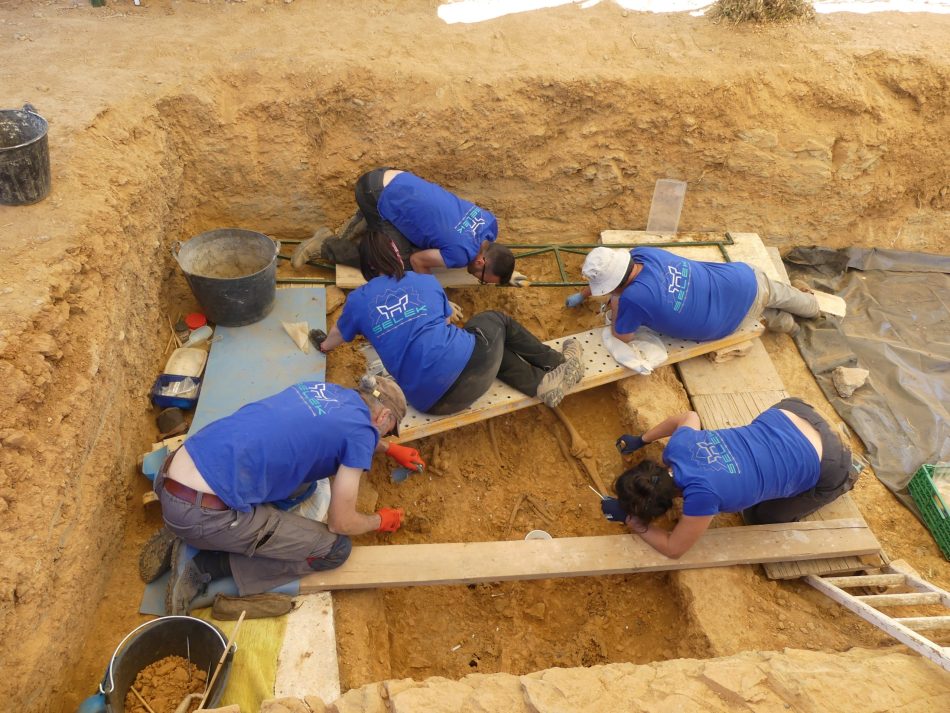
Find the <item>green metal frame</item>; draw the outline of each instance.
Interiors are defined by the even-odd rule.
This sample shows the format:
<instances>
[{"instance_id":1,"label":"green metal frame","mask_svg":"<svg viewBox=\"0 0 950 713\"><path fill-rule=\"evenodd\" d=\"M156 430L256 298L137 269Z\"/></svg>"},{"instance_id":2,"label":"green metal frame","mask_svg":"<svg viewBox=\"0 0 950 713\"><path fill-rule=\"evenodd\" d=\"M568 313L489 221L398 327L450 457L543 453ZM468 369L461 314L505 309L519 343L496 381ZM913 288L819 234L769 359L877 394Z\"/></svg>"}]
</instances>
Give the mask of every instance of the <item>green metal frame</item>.
<instances>
[{"instance_id":1,"label":"green metal frame","mask_svg":"<svg viewBox=\"0 0 950 713\"><path fill-rule=\"evenodd\" d=\"M516 259L538 255L553 253L561 280L553 281L531 282L531 287L578 287L587 285L587 281L571 281L565 269L562 253L585 255L591 250L597 247L626 248L647 247L717 247L726 262L731 262L725 247L735 243L727 233L723 239L703 241L679 241L640 243L622 243L606 245L600 243L584 244L551 244L543 245L531 244L505 243L515 254ZM335 280L326 278L278 277L277 284L300 284L333 285ZM321 263L308 263L317 267L331 270L335 269L333 265ZM303 241L294 239L280 241L284 244L297 244ZM281 259L290 260L289 256L277 255Z\"/></svg>"}]
</instances>

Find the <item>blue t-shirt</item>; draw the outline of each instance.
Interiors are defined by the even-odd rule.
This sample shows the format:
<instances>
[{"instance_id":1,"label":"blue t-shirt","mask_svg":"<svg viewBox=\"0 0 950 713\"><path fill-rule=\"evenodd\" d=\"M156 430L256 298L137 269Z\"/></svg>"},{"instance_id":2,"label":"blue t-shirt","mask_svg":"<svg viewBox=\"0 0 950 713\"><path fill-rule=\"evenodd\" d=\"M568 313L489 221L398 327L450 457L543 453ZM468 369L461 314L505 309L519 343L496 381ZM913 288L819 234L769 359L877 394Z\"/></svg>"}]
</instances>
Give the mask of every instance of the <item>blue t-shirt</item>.
<instances>
[{"instance_id":1,"label":"blue t-shirt","mask_svg":"<svg viewBox=\"0 0 950 713\"><path fill-rule=\"evenodd\" d=\"M438 401L455 382L473 353L476 337L471 333L445 322L452 311L442 286L433 275L407 272L401 280L386 276L379 276L351 292L347 299L337 325L344 339L349 342L358 334L364 335L372 344L386 369L401 387L409 403L420 411L425 411Z\"/></svg>"},{"instance_id":2,"label":"blue t-shirt","mask_svg":"<svg viewBox=\"0 0 950 713\"><path fill-rule=\"evenodd\" d=\"M409 242L421 249L438 249L447 268L465 267L477 256L483 241L495 242L497 235L497 220L493 214L447 191L441 187L407 172L402 172L394 177L381 193L377 206L380 215L395 226Z\"/></svg>"},{"instance_id":3,"label":"blue t-shirt","mask_svg":"<svg viewBox=\"0 0 950 713\"><path fill-rule=\"evenodd\" d=\"M697 430L686 427L677 428L663 452L663 459L672 469L675 483L683 492L684 499L683 514L693 516L713 515L721 512L737 512L767 500L798 495L817 485L820 473L820 460L814 447L788 417L778 409L773 408L761 413L749 426L717 430Z\"/></svg>"},{"instance_id":4,"label":"blue t-shirt","mask_svg":"<svg viewBox=\"0 0 950 713\"><path fill-rule=\"evenodd\" d=\"M370 468L380 435L372 423L369 409L357 392L331 383L309 381L296 384L270 397L246 405L231 415L212 422L187 439L184 446L199 471L213 491L231 508L249 512L254 506L286 499L304 483L334 476L341 465L364 470Z\"/></svg>"},{"instance_id":5,"label":"blue t-shirt","mask_svg":"<svg viewBox=\"0 0 950 713\"><path fill-rule=\"evenodd\" d=\"M643 264L642 270L621 294L615 326L617 333L628 334L643 325L670 337L700 341L720 339L733 333L750 309L757 293L757 285L754 271L746 263L712 263L689 260L659 248L636 248L631 250L632 261Z\"/></svg>"}]
</instances>

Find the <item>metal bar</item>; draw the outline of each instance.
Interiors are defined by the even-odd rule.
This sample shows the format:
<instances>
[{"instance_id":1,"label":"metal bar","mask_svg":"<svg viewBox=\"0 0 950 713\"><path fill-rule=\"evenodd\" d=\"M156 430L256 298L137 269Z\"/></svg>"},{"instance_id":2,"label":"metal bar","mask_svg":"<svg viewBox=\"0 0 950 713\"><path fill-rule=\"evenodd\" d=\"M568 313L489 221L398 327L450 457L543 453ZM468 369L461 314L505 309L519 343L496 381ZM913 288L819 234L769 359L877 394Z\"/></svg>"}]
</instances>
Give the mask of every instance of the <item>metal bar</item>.
<instances>
[{"instance_id":1,"label":"metal bar","mask_svg":"<svg viewBox=\"0 0 950 713\"><path fill-rule=\"evenodd\" d=\"M566 282L568 279L562 258L561 259L560 251L557 246L554 246L554 254L555 258L559 271L560 276L562 282Z\"/></svg>"},{"instance_id":2,"label":"metal bar","mask_svg":"<svg viewBox=\"0 0 950 713\"><path fill-rule=\"evenodd\" d=\"M276 280L277 284L308 284L325 286L326 285L335 285L335 280L328 278L296 277L278 277Z\"/></svg>"}]
</instances>

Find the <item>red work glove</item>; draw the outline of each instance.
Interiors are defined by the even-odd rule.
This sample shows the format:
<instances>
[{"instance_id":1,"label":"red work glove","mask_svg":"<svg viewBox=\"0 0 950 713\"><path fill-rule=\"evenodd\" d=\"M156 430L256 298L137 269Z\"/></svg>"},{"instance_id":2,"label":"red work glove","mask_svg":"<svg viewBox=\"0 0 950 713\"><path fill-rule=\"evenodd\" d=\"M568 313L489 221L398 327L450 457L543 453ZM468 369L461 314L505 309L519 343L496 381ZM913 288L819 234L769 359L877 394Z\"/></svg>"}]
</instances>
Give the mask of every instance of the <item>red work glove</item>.
<instances>
[{"instance_id":1,"label":"red work glove","mask_svg":"<svg viewBox=\"0 0 950 713\"><path fill-rule=\"evenodd\" d=\"M380 517L381 522L376 532L395 532L400 528L404 514L404 510L400 508L382 508L376 512Z\"/></svg>"},{"instance_id":2,"label":"red work glove","mask_svg":"<svg viewBox=\"0 0 950 713\"><path fill-rule=\"evenodd\" d=\"M393 443L389 443L385 452L389 456L402 466L411 470L418 472L422 472L425 466L420 454L417 450L409 447Z\"/></svg>"}]
</instances>

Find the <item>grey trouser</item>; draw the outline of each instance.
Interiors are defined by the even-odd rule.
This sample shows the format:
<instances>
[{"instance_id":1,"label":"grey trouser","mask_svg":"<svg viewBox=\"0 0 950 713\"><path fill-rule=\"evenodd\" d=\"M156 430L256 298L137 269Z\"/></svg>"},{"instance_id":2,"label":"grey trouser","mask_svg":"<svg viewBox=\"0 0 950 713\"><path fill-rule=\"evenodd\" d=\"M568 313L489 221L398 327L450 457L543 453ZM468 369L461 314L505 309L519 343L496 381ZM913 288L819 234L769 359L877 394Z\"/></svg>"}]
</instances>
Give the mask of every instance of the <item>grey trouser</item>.
<instances>
[{"instance_id":1,"label":"grey trouser","mask_svg":"<svg viewBox=\"0 0 950 713\"><path fill-rule=\"evenodd\" d=\"M771 407L788 411L800 417L814 427L820 435L822 450L819 479L813 488L794 496L764 501L742 511L742 517L746 524L765 524L797 521L822 507L853 488L854 482L851 476L851 451L840 439L815 409L801 399L789 397Z\"/></svg>"},{"instance_id":2,"label":"grey trouser","mask_svg":"<svg viewBox=\"0 0 950 713\"><path fill-rule=\"evenodd\" d=\"M215 510L204 508L172 495L163 488L165 465L155 478L154 489L159 497L165 524L172 533L198 549L228 552L231 570L241 596L265 592L311 572L337 567L346 560L351 550L349 537L332 534L325 524L265 504L256 506L249 513L233 510Z\"/></svg>"},{"instance_id":3,"label":"grey trouser","mask_svg":"<svg viewBox=\"0 0 950 713\"><path fill-rule=\"evenodd\" d=\"M757 294L742 324L746 325L757 321L761 318L765 318L767 327L772 327L772 323L778 316L780 312L787 312L791 314L807 318L813 318L818 316L819 312L818 302L814 295L797 289L787 284L773 280L766 275L761 269L751 265L756 277Z\"/></svg>"}]
</instances>

